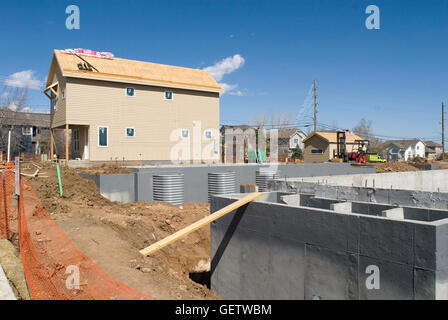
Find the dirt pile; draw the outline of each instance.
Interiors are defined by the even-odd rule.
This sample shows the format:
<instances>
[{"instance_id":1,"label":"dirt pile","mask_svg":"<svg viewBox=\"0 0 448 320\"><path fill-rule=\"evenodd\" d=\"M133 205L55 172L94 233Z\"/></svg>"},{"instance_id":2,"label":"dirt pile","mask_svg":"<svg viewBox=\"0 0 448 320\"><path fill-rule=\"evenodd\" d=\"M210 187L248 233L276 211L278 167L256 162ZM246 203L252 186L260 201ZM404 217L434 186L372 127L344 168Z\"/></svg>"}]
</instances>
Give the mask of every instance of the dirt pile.
<instances>
[{"instance_id":1,"label":"dirt pile","mask_svg":"<svg viewBox=\"0 0 448 320\"><path fill-rule=\"evenodd\" d=\"M387 162L385 163L379 163L375 164L377 172L377 173L396 172L416 171L420 171L421 170L409 164L402 162Z\"/></svg>"},{"instance_id":2,"label":"dirt pile","mask_svg":"<svg viewBox=\"0 0 448 320\"><path fill-rule=\"evenodd\" d=\"M209 204L186 203L183 208L164 203L144 202L121 204L102 197L93 181L80 177L75 171L80 169L61 168L64 193L63 198L59 196L56 168L54 164L45 164L42 170L45 177L27 178L40 198L43 205L77 248L88 256L115 279L157 299L215 299L220 297L204 286L190 280L189 274L205 263L209 265L210 257L210 232L208 227L199 230L148 257L140 256L139 250L193 223L209 214Z\"/></svg>"}]
</instances>

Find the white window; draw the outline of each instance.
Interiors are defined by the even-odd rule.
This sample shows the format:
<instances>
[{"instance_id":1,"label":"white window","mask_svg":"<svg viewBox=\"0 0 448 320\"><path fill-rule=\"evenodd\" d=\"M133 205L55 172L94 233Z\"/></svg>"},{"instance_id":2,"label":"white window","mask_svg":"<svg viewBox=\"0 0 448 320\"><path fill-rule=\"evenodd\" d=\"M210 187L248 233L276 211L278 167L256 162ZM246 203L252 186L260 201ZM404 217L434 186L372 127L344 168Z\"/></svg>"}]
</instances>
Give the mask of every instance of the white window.
<instances>
[{"instance_id":1,"label":"white window","mask_svg":"<svg viewBox=\"0 0 448 320\"><path fill-rule=\"evenodd\" d=\"M58 99L59 98L55 97L53 99L53 107L55 113L57 111Z\"/></svg>"},{"instance_id":2,"label":"white window","mask_svg":"<svg viewBox=\"0 0 448 320\"><path fill-rule=\"evenodd\" d=\"M32 136L33 134L33 128L31 127L22 127L22 135L28 136Z\"/></svg>"},{"instance_id":3,"label":"white window","mask_svg":"<svg viewBox=\"0 0 448 320\"><path fill-rule=\"evenodd\" d=\"M210 130L205 130L204 135L205 135L205 139L210 140L212 137L212 131Z\"/></svg>"},{"instance_id":4,"label":"white window","mask_svg":"<svg viewBox=\"0 0 448 320\"><path fill-rule=\"evenodd\" d=\"M135 88L129 87L127 88L126 89L126 96L130 97L134 97L135 95Z\"/></svg>"},{"instance_id":5,"label":"white window","mask_svg":"<svg viewBox=\"0 0 448 320\"><path fill-rule=\"evenodd\" d=\"M108 147L108 127L106 126L101 126L99 127L98 128L98 146L101 147Z\"/></svg>"},{"instance_id":6,"label":"white window","mask_svg":"<svg viewBox=\"0 0 448 320\"><path fill-rule=\"evenodd\" d=\"M165 100L173 100L173 92L171 91L165 91L165 95L164 93Z\"/></svg>"},{"instance_id":7,"label":"white window","mask_svg":"<svg viewBox=\"0 0 448 320\"><path fill-rule=\"evenodd\" d=\"M187 129L182 129L181 132L182 139L183 138L185 139L189 137L189 130Z\"/></svg>"},{"instance_id":8,"label":"white window","mask_svg":"<svg viewBox=\"0 0 448 320\"><path fill-rule=\"evenodd\" d=\"M126 130L126 137L135 137L135 128L131 127L127 127Z\"/></svg>"}]
</instances>

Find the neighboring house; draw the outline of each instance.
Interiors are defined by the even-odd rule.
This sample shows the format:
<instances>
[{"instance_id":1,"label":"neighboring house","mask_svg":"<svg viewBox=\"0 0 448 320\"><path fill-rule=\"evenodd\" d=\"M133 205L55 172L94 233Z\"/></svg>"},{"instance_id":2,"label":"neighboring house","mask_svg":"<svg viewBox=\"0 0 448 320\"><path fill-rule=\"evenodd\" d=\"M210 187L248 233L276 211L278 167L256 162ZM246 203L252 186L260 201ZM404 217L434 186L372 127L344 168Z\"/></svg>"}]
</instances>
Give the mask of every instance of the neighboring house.
<instances>
[{"instance_id":1,"label":"neighboring house","mask_svg":"<svg viewBox=\"0 0 448 320\"><path fill-rule=\"evenodd\" d=\"M224 163L229 161L234 162L236 158L238 152L243 152L243 158L247 159L249 151L254 151L257 149L256 142L256 130L254 127L247 125L224 125L220 127L220 132L222 147L222 159ZM232 141L232 148L231 152L233 156L231 160L226 157L229 153L227 149L229 147L226 143L226 134L230 134L227 140ZM236 145L238 141L242 145L240 146ZM243 148L237 151L237 147Z\"/></svg>"},{"instance_id":2,"label":"neighboring house","mask_svg":"<svg viewBox=\"0 0 448 320\"><path fill-rule=\"evenodd\" d=\"M385 142L386 147L387 161L407 161L413 158L418 157L425 158L426 155L425 150L425 144L422 140L416 139L410 140L391 140Z\"/></svg>"},{"instance_id":3,"label":"neighboring house","mask_svg":"<svg viewBox=\"0 0 448 320\"><path fill-rule=\"evenodd\" d=\"M117 58L110 55L106 58L101 57L72 54L55 49L44 92L51 99L52 139L56 130L66 130L66 159L80 159L94 161L127 160L147 160L164 161L189 160L219 161L219 99L222 89L207 71ZM71 140L68 134L71 130Z\"/></svg>"},{"instance_id":4,"label":"neighboring house","mask_svg":"<svg viewBox=\"0 0 448 320\"><path fill-rule=\"evenodd\" d=\"M434 160L438 158L442 153L443 152L442 149L443 149L442 144L436 143L432 141L424 141L426 147L425 150L425 156L427 160Z\"/></svg>"},{"instance_id":5,"label":"neighboring house","mask_svg":"<svg viewBox=\"0 0 448 320\"><path fill-rule=\"evenodd\" d=\"M49 152L50 134L50 114L17 112L7 109L2 109L0 112L0 150L7 152L9 131L11 131L11 152L12 156L17 156L21 154L32 155L38 155Z\"/></svg>"},{"instance_id":6,"label":"neighboring house","mask_svg":"<svg viewBox=\"0 0 448 320\"><path fill-rule=\"evenodd\" d=\"M312 133L307 137L303 140L304 146L304 162L309 162L313 163L318 162L325 162L330 160L334 158L337 152L337 131L323 131L321 132L316 132ZM346 133L346 142L347 152L355 152L359 146L359 143L356 141L364 140L363 138L355 134L351 133Z\"/></svg>"},{"instance_id":7,"label":"neighboring house","mask_svg":"<svg viewBox=\"0 0 448 320\"><path fill-rule=\"evenodd\" d=\"M304 132L299 129L278 129L278 156L291 157L294 150L298 145L303 152L304 146L303 141L307 136Z\"/></svg>"}]
</instances>

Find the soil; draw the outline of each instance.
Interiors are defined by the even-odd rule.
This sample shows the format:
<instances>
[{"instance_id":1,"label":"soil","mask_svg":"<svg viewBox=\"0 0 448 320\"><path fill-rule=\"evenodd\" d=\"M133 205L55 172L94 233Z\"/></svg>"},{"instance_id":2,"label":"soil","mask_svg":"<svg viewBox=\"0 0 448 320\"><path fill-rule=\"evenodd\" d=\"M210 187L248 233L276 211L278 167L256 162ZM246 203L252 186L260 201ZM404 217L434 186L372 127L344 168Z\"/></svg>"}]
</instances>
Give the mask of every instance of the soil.
<instances>
[{"instance_id":1,"label":"soil","mask_svg":"<svg viewBox=\"0 0 448 320\"><path fill-rule=\"evenodd\" d=\"M80 177L77 173L78 169L62 167L63 198L59 197L59 192L55 163L39 164L42 168L40 173L41 177L27 178L38 195L44 207L51 215L77 248L85 254L117 281L124 283L156 299L220 299L220 297L205 286L192 281L189 276L189 272L208 272L210 267L210 227L205 227L147 257L143 257L138 251L210 214L209 204L186 203L182 208L165 203L147 202L139 202L124 204L110 201L101 195L95 183L91 180ZM27 173L34 173L34 168L30 167Z\"/></svg>"},{"instance_id":2,"label":"soil","mask_svg":"<svg viewBox=\"0 0 448 320\"><path fill-rule=\"evenodd\" d=\"M377 172L377 173L396 172L416 171L420 171L421 170L411 165L404 162L387 162L385 163L379 163L375 164Z\"/></svg>"},{"instance_id":3,"label":"soil","mask_svg":"<svg viewBox=\"0 0 448 320\"><path fill-rule=\"evenodd\" d=\"M116 166L104 165L100 167L83 168L75 169L79 172L82 172L92 174L125 174L132 173L132 171L122 167Z\"/></svg>"}]
</instances>

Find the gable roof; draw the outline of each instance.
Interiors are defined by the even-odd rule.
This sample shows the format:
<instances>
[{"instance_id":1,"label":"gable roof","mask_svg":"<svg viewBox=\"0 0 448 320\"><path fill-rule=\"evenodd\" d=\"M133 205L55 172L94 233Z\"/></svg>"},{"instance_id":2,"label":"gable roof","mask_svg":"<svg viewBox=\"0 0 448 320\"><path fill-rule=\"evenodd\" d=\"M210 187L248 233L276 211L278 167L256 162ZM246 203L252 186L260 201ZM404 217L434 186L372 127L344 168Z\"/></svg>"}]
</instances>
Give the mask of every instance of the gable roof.
<instances>
[{"instance_id":1,"label":"gable roof","mask_svg":"<svg viewBox=\"0 0 448 320\"><path fill-rule=\"evenodd\" d=\"M278 138L281 139L288 139L297 132L302 133L303 133L303 131L299 129L278 129ZM307 135L305 134L304 134L305 136Z\"/></svg>"},{"instance_id":2,"label":"gable roof","mask_svg":"<svg viewBox=\"0 0 448 320\"><path fill-rule=\"evenodd\" d=\"M317 135L329 142L332 143L337 143L337 131L318 131L320 132L315 132L311 134L305 139L302 141L304 142L308 141L310 138ZM355 134L346 134L346 142L349 143L353 143L357 140L364 140L363 138Z\"/></svg>"},{"instance_id":3,"label":"gable roof","mask_svg":"<svg viewBox=\"0 0 448 320\"><path fill-rule=\"evenodd\" d=\"M66 53L59 50L54 50L54 54L47 82L47 87L51 85L52 78L51 76L55 69L55 65L58 64L64 77L69 77L98 80L157 86L179 88L215 92L222 92L221 88L211 75L206 70L188 68L119 58L110 59L88 56L80 56L85 60L95 67L98 71L79 70L78 64L84 62L75 55Z\"/></svg>"},{"instance_id":4,"label":"gable roof","mask_svg":"<svg viewBox=\"0 0 448 320\"><path fill-rule=\"evenodd\" d=\"M418 143L419 142L424 142L418 139L410 139L406 140L390 140L385 142L385 145L388 146L391 144L392 144L400 148L401 149L406 149Z\"/></svg>"},{"instance_id":5,"label":"gable roof","mask_svg":"<svg viewBox=\"0 0 448 320\"><path fill-rule=\"evenodd\" d=\"M51 117L49 113L33 113L17 112L7 109L0 109L0 114L2 119L2 125L28 126L33 126L45 128L49 128L51 121Z\"/></svg>"},{"instance_id":6,"label":"gable roof","mask_svg":"<svg viewBox=\"0 0 448 320\"><path fill-rule=\"evenodd\" d=\"M431 141L424 141L424 144L428 147L434 148L437 147L442 147L442 144Z\"/></svg>"}]
</instances>

